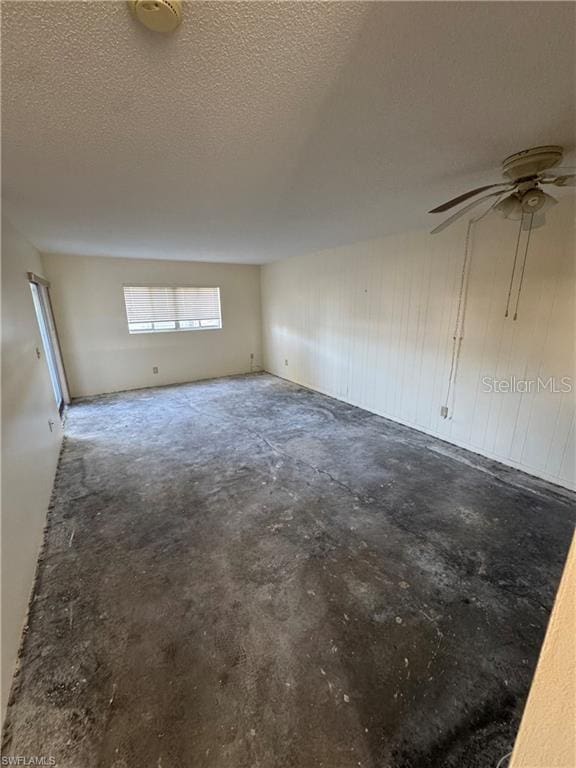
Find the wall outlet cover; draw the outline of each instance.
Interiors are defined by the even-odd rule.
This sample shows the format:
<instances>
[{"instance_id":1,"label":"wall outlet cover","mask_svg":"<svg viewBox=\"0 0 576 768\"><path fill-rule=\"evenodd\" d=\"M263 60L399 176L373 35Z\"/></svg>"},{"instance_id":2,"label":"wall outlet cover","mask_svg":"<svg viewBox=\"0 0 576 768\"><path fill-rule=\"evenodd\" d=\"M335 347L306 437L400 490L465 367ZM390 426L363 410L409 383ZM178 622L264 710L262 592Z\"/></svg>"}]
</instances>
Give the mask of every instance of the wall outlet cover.
<instances>
[{"instance_id":1,"label":"wall outlet cover","mask_svg":"<svg viewBox=\"0 0 576 768\"><path fill-rule=\"evenodd\" d=\"M158 374L159 368L156 366L154 366L152 370L153 370L153 374Z\"/></svg>"}]
</instances>

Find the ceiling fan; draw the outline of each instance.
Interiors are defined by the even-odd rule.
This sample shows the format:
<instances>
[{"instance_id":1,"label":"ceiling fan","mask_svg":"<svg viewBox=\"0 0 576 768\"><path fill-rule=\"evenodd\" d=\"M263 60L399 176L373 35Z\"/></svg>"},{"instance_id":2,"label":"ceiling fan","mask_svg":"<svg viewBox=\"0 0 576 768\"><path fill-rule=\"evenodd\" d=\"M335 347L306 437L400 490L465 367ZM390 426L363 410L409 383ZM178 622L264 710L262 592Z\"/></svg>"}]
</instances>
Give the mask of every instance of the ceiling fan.
<instances>
[{"instance_id":1,"label":"ceiling fan","mask_svg":"<svg viewBox=\"0 0 576 768\"><path fill-rule=\"evenodd\" d=\"M508 219L519 220L523 229L533 229L545 224L544 212L557 203L556 199L542 189L542 185L552 185L558 187L576 187L576 173L571 169L559 169L553 174L547 173L548 169L556 167L561 161L563 156L563 148L556 145L548 145L531 148L511 155L502 162L502 173L506 181L482 186L464 193L433 209L428 213L439 213L447 211L472 198L476 198L457 211L432 230L431 235L440 232L481 203L490 199L495 200L485 213L495 209ZM497 190L481 196L477 196L489 190Z\"/></svg>"}]
</instances>

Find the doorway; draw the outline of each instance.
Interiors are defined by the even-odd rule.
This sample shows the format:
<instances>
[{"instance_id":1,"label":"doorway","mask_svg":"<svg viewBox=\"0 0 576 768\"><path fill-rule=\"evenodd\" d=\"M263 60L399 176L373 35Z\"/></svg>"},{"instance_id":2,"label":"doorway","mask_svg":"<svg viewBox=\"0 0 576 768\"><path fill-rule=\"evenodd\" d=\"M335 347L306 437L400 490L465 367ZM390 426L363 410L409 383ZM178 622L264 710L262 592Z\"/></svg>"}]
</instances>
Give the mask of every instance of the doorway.
<instances>
[{"instance_id":1,"label":"doorway","mask_svg":"<svg viewBox=\"0 0 576 768\"><path fill-rule=\"evenodd\" d=\"M42 278L32 273L28 273L34 306L38 322L53 391L60 415L66 405L70 400L62 358L49 293L49 283Z\"/></svg>"}]
</instances>

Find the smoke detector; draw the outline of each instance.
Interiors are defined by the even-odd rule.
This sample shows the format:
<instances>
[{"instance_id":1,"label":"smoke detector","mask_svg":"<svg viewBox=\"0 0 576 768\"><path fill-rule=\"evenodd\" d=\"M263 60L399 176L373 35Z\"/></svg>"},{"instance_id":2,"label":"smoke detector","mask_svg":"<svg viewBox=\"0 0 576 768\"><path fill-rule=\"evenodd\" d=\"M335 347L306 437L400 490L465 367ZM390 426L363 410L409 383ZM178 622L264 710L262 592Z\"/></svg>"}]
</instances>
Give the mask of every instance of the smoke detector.
<instances>
[{"instance_id":1,"label":"smoke detector","mask_svg":"<svg viewBox=\"0 0 576 768\"><path fill-rule=\"evenodd\" d=\"M135 16L144 26L153 31L166 33L174 31L180 24L182 19L182 4L181 0L130 0L129 4Z\"/></svg>"}]
</instances>

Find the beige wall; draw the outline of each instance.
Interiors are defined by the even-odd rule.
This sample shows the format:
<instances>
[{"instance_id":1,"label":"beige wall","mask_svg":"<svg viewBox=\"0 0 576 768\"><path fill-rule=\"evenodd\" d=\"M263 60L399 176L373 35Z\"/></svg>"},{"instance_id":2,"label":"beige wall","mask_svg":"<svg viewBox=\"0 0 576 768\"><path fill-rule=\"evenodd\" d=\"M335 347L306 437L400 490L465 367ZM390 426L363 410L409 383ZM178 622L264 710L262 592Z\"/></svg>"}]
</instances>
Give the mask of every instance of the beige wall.
<instances>
[{"instance_id":1,"label":"beige wall","mask_svg":"<svg viewBox=\"0 0 576 768\"><path fill-rule=\"evenodd\" d=\"M576 488L575 457L575 394L482 392L483 376L529 378L575 376L574 333L575 287L574 204L567 198L547 214L549 225L533 232L518 320L503 317L518 225L493 215L478 224L474 234L466 322L452 417L443 421L440 410L446 396L466 225L462 223L434 237L420 231L296 257L262 267L262 289L265 368L271 372L568 487Z\"/></svg>"},{"instance_id":2,"label":"beige wall","mask_svg":"<svg viewBox=\"0 0 576 768\"><path fill-rule=\"evenodd\" d=\"M254 353L254 365L261 365L261 329L259 268L255 266L53 255L43 255L46 271L51 283L53 307L72 397L181 382L251 371L250 353ZM124 284L220 286L223 328L215 330L129 335L122 290ZM152 372L154 365L160 369L158 375Z\"/></svg>"},{"instance_id":3,"label":"beige wall","mask_svg":"<svg viewBox=\"0 0 576 768\"><path fill-rule=\"evenodd\" d=\"M1 705L3 718L31 590L62 436L62 429L52 391L26 272L30 270L42 276L43 268L39 254L16 232L4 216L2 222L2 422L1 552L2 556L1 614L2 618L1 687ZM48 420L54 421L54 431L50 431ZM36 348L42 350L41 360L36 356Z\"/></svg>"},{"instance_id":4,"label":"beige wall","mask_svg":"<svg viewBox=\"0 0 576 768\"><path fill-rule=\"evenodd\" d=\"M574 768L576 764L576 539L575 535L558 592L544 643L516 742L510 768Z\"/></svg>"}]
</instances>

